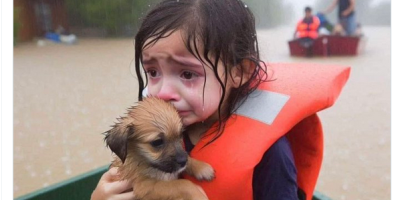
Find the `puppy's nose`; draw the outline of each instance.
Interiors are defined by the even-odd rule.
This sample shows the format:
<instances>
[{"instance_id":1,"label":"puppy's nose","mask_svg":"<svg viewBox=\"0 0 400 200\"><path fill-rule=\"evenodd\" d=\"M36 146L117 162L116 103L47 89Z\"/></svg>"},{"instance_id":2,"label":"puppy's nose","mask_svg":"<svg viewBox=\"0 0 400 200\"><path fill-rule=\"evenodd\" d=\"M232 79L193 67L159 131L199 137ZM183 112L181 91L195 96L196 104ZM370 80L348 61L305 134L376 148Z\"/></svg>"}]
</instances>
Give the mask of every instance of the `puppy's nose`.
<instances>
[{"instance_id":1,"label":"puppy's nose","mask_svg":"<svg viewBox=\"0 0 400 200\"><path fill-rule=\"evenodd\" d=\"M175 159L176 159L176 162L181 166L179 167L184 167L186 165L187 161L188 160L187 155L181 154L180 155L178 154Z\"/></svg>"}]
</instances>

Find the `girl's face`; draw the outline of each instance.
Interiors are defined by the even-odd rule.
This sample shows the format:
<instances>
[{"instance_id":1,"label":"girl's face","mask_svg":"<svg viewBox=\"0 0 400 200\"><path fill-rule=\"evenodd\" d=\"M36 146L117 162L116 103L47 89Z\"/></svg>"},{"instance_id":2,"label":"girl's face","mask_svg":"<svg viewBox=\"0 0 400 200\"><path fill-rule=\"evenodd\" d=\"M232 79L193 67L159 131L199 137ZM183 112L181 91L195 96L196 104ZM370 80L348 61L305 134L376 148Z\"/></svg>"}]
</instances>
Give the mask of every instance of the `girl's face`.
<instances>
[{"instance_id":1,"label":"girl's face","mask_svg":"<svg viewBox=\"0 0 400 200\"><path fill-rule=\"evenodd\" d=\"M202 63L193 56L186 48L181 35L181 31L175 31L169 37L159 39L155 44L151 45L143 51L143 66L148 78L148 93L149 95L158 97L173 104L178 111L184 125L186 126L209 119L216 120L218 115L218 108L221 97L222 91L221 87L212 69L207 66L203 67ZM223 67L220 65L218 66L219 74L223 71ZM227 92L230 84L228 80L227 87Z\"/></svg>"}]
</instances>

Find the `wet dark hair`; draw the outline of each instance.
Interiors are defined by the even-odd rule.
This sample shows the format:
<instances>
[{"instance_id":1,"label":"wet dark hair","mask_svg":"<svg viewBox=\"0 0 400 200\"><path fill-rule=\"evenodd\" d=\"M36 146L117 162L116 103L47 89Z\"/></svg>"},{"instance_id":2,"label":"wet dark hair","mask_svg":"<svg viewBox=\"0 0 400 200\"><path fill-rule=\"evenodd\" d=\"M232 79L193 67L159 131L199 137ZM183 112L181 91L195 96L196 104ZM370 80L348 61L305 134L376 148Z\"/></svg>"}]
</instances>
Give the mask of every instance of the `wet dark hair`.
<instances>
[{"instance_id":1,"label":"wet dark hair","mask_svg":"<svg viewBox=\"0 0 400 200\"><path fill-rule=\"evenodd\" d=\"M306 8L305 6L305 12L311 12L312 11L311 7L307 6Z\"/></svg>"},{"instance_id":2,"label":"wet dark hair","mask_svg":"<svg viewBox=\"0 0 400 200\"><path fill-rule=\"evenodd\" d=\"M142 73L142 53L145 48L152 45L162 38L168 37L175 31L182 30L182 38L189 52L202 62L204 66L210 66L213 70L222 88L222 97L218 107L219 119L219 125L216 130L218 133L211 142L218 138L224 129L225 123L249 94L257 88L259 84L267 79L266 68L265 64L260 59L254 16L247 6L241 0L164 0L158 4L144 17L141 25L135 38L135 68L139 84L139 100L143 100L142 92L147 84L147 73L144 80ZM227 80L233 67L241 67L241 71L245 67L249 67L249 64L255 67L250 76L249 81L244 82L242 72L241 87L231 89L229 97L225 97ZM223 80L218 76L217 65L220 60L224 66L224 74L226 74ZM222 104L225 98L228 98L226 110L222 111Z\"/></svg>"}]
</instances>

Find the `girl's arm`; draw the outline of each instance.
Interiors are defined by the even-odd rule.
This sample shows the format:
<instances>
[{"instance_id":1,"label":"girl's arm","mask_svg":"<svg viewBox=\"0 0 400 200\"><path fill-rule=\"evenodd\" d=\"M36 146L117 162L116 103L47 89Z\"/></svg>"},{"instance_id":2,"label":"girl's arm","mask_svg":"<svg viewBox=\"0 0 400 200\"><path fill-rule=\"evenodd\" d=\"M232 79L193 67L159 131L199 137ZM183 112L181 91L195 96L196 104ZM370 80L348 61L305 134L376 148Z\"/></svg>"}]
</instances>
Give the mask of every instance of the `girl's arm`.
<instances>
[{"instance_id":1,"label":"girl's arm","mask_svg":"<svg viewBox=\"0 0 400 200\"><path fill-rule=\"evenodd\" d=\"M97 186L93 192L91 196L91 200L112 200L110 199L117 200L134 200L134 194L132 190L132 184L127 181L117 181L118 179L118 168L115 167L110 169L110 170L103 174Z\"/></svg>"},{"instance_id":2,"label":"girl's arm","mask_svg":"<svg viewBox=\"0 0 400 200\"><path fill-rule=\"evenodd\" d=\"M297 172L294 161L293 154L288 141L286 137L284 136L274 143L267 151L260 162L256 167L253 173L253 200L259 200L276 199L295 200L302 199L301 191L298 191L297 178Z\"/></svg>"}]
</instances>

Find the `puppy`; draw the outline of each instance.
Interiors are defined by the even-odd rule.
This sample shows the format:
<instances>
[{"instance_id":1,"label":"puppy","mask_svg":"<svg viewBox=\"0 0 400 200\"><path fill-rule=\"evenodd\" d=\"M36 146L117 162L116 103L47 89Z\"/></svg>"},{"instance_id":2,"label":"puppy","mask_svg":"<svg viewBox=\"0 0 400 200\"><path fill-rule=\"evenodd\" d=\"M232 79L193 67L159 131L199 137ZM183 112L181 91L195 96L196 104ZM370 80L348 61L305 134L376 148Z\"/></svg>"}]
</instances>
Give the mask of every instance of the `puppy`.
<instances>
[{"instance_id":1,"label":"puppy","mask_svg":"<svg viewBox=\"0 0 400 200\"><path fill-rule=\"evenodd\" d=\"M127 116L121 117L118 122L110 130L105 133L105 140L107 145L116 156L114 161L112 162L111 167L119 167L120 178L129 180L132 184L136 199L145 200L204 200L208 199L199 187L194 184L190 181L183 179L178 179L179 174L183 171L195 177L199 180L204 180L211 181L214 177L214 170L209 164L196 160L188 156L183 147L182 135L183 127L181 120L177 111L171 104L155 97L148 97L128 110Z\"/></svg>"}]
</instances>

